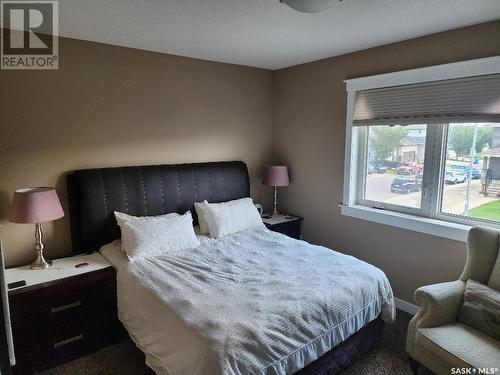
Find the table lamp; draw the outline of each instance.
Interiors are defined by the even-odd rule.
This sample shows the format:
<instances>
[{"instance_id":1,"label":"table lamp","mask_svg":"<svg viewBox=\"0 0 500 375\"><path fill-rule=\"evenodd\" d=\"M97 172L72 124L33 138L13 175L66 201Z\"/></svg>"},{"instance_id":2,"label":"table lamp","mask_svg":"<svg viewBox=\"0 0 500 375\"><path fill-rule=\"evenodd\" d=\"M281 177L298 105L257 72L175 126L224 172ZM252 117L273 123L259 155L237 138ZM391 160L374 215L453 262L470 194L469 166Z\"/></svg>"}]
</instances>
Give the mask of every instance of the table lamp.
<instances>
[{"instance_id":1,"label":"table lamp","mask_svg":"<svg viewBox=\"0 0 500 375\"><path fill-rule=\"evenodd\" d=\"M272 165L267 167L264 178L262 182L265 185L274 187L274 207L273 216L278 216L277 205L277 187L288 186L289 184L289 178L288 173L287 166L280 166Z\"/></svg>"},{"instance_id":2,"label":"table lamp","mask_svg":"<svg viewBox=\"0 0 500 375\"><path fill-rule=\"evenodd\" d=\"M15 223L35 223L35 249L37 252L37 256L34 262L30 266L31 269L45 269L51 266L52 262L44 258L43 249L44 251L42 227L40 223L56 220L64 216L62 208L56 192L54 188L46 187L35 187L31 188L26 188L15 190L9 218L9 221Z\"/></svg>"}]
</instances>

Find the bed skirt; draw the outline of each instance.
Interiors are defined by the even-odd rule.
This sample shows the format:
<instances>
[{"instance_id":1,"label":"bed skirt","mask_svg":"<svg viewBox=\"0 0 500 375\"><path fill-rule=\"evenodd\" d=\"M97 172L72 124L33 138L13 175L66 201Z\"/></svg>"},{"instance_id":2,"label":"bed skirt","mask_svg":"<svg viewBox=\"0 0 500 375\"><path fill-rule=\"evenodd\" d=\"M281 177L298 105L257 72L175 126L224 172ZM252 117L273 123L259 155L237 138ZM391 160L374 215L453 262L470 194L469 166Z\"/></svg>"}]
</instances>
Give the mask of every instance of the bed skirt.
<instances>
[{"instance_id":1,"label":"bed skirt","mask_svg":"<svg viewBox=\"0 0 500 375\"><path fill-rule=\"evenodd\" d=\"M360 330L351 336L346 340L301 370L295 373L295 375L335 375L353 364L365 354L372 350L381 341L384 323L380 317L368 324Z\"/></svg>"}]
</instances>

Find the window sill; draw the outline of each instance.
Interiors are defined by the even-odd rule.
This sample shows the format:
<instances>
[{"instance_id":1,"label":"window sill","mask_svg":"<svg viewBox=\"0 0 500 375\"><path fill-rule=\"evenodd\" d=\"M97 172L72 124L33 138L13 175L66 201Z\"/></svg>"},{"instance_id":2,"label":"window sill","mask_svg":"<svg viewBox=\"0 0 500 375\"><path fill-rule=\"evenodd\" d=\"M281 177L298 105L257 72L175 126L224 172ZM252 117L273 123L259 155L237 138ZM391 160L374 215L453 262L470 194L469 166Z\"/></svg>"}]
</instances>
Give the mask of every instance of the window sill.
<instances>
[{"instance_id":1,"label":"window sill","mask_svg":"<svg viewBox=\"0 0 500 375\"><path fill-rule=\"evenodd\" d=\"M396 212L380 210L362 206L352 206L340 205L342 215L401 228L431 235L459 241L466 242L468 232L471 226L434 219L425 218Z\"/></svg>"}]
</instances>

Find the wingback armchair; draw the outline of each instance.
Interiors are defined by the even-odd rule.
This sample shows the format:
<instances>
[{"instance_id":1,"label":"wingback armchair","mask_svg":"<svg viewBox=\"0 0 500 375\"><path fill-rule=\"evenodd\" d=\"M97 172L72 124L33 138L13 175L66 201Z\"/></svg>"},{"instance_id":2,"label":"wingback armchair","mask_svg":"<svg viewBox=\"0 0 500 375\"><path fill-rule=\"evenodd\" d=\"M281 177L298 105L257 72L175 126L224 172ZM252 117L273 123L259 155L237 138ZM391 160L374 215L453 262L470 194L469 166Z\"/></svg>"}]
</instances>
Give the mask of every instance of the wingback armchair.
<instances>
[{"instance_id":1,"label":"wingback armchair","mask_svg":"<svg viewBox=\"0 0 500 375\"><path fill-rule=\"evenodd\" d=\"M457 317L462 305L467 280L471 279L487 285L494 269L496 275L500 270L499 243L500 231L485 228L475 227L469 231L467 243L467 261L459 280L425 286L416 290L415 299L420 308L409 324L406 349L410 357L410 364L414 374L418 373L419 363L437 374L450 374L452 368L500 368L500 342L489 336L467 325L457 322ZM495 275L496 281L500 279Z\"/></svg>"}]
</instances>

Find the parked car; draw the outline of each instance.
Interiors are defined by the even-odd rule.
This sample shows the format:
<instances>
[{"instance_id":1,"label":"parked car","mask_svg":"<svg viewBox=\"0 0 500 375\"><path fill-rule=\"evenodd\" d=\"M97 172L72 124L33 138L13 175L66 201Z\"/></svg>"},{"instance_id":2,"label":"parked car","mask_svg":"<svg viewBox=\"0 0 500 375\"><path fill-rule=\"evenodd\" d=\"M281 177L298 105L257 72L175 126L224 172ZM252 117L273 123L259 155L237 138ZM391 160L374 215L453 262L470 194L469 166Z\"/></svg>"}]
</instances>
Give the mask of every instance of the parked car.
<instances>
[{"instance_id":1,"label":"parked car","mask_svg":"<svg viewBox=\"0 0 500 375\"><path fill-rule=\"evenodd\" d=\"M421 183L416 178L409 176L401 176L394 179L391 184L391 192L402 193L408 193L421 190Z\"/></svg>"},{"instance_id":2,"label":"parked car","mask_svg":"<svg viewBox=\"0 0 500 375\"><path fill-rule=\"evenodd\" d=\"M467 178L465 174L459 171L445 171L445 183L448 184L454 184L461 183L465 182Z\"/></svg>"},{"instance_id":3,"label":"parked car","mask_svg":"<svg viewBox=\"0 0 500 375\"><path fill-rule=\"evenodd\" d=\"M377 173L382 174L387 172L388 168L386 166L382 165L374 165L374 171Z\"/></svg>"},{"instance_id":4,"label":"parked car","mask_svg":"<svg viewBox=\"0 0 500 375\"><path fill-rule=\"evenodd\" d=\"M424 168L420 165L402 165L396 169L397 174L402 175L406 175L417 174L422 173L423 169Z\"/></svg>"},{"instance_id":5,"label":"parked car","mask_svg":"<svg viewBox=\"0 0 500 375\"><path fill-rule=\"evenodd\" d=\"M423 173L420 173L416 175L415 178L420 184L421 185L422 185L423 177Z\"/></svg>"},{"instance_id":6,"label":"parked car","mask_svg":"<svg viewBox=\"0 0 500 375\"><path fill-rule=\"evenodd\" d=\"M481 178L481 173L478 169L474 168L471 171L471 176L473 180L476 180Z\"/></svg>"},{"instance_id":7,"label":"parked car","mask_svg":"<svg viewBox=\"0 0 500 375\"><path fill-rule=\"evenodd\" d=\"M374 165L368 164L367 171L368 175L373 173L375 172L375 168L372 166Z\"/></svg>"}]
</instances>

